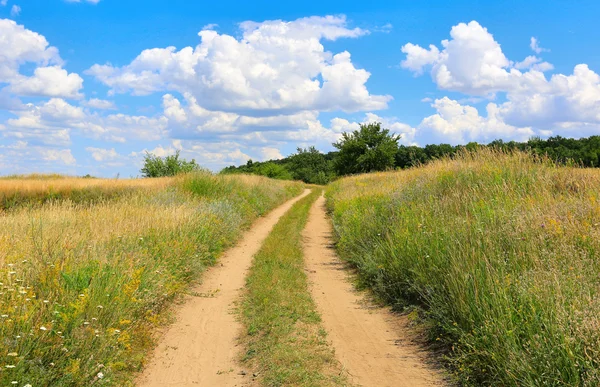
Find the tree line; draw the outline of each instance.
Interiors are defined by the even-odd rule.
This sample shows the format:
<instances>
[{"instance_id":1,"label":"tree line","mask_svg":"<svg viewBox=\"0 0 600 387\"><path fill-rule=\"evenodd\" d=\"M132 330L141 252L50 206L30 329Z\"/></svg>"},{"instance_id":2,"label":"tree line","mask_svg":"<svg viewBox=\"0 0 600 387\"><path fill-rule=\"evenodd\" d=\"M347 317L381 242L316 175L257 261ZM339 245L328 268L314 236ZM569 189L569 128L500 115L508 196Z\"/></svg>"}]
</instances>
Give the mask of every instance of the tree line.
<instances>
[{"instance_id":1,"label":"tree line","mask_svg":"<svg viewBox=\"0 0 600 387\"><path fill-rule=\"evenodd\" d=\"M482 144L471 142L465 145L432 144L423 147L399 145L400 136L391 134L387 129L382 128L380 123L362 124L359 130L342 134L341 140L333 144L337 151L322 153L313 147L305 148L298 148L296 153L283 159L260 162L249 161L244 165L227 167L220 173L242 173L257 174L279 179L293 179L315 184L325 184L340 176L352 174L393 169L403 169L418 166L443 157L451 157L457 153L466 150L473 151L483 146L508 151L517 150L531 152L537 155L546 156L560 164L573 164L585 167L600 167L600 136L593 136L586 138L574 139L557 136L546 139L535 137L525 142L496 140L488 144Z\"/></svg>"},{"instance_id":2,"label":"tree line","mask_svg":"<svg viewBox=\"0 0 600 387\"><path fill-rule=\"evenodd\" d=\"M465 150L471 151L481 147L487 147L507 151L518 150L546 156L560 164L574 164L586 167L600 167L600 136L577 139L565 138L558 136L542 139L536 136L525 142L521 142L496 140L488 144L472 142L465 145L431 144L423 147L399 145L400 135L396 135L381 126L381 123L361 124L358 130L343 133L341 139L333 145L337 150L323 154L314 147L300 148L293 154L283 159L258 162L250 160L245 165L225 167L220 173L227 174L241 173L263 175L271 178L287 180L299 180L313 184L326 184L340 176L377 171L408 168L425 164L432 160L451 156ZM200 169L194 160L190 162L180 158L178 154L162 158L146 153L144 167L141 171L144 177L168 176L183 172Z\"/></svg>"}]
</instances>

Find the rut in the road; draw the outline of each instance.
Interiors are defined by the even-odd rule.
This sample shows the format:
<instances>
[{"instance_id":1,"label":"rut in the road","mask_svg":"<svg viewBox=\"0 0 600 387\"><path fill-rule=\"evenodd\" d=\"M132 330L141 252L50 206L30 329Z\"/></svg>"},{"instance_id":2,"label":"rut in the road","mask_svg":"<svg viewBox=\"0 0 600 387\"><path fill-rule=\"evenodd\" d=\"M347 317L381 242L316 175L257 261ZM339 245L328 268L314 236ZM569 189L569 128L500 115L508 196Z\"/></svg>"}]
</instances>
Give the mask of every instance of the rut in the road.
<instances>
[{"instance_id":1,"label":"rut in the road","mask_svg":"<svg viewBox=\"0 0 600 387\"><path fill-rule=\"evenodd\" d=\"M349 274L331 246L331 225L326 216L324 197L320 197L313 206L304 232L305 244L305 259L311 285L311 291L326 330L339 360L349 374L352 382L362 386L384 387L389 386L401 387L442 386L444 382L440 372L427 364L425 354L411 339L411 335L398 317L385 308L365 307L365 298L357 293L348 279Z\"/></svg>"},{"instance_id":2,"label":"rut in the road","mask_svg":"<svg viewBox=\"0 0 600 387\"><path fill-rule=\"evenodd\" d=\"M176 310L176 321L165 333L154 353L152 360L139 379L138 386L218 386L222 387L243 385L244 380L236 361L239 354L235 342L243 328L232 311L233 303L238 299L240 289L244 287L246 273L251 265L252 259L280 217L297 201L308 194L311 190L306 190L302 195L287 202L256 222L235 247L227 251L220 260L218 266L210 269L204 275L202 283L193 292L204 296L188 298L183 305Z\"/></svg>"}]
</instances>

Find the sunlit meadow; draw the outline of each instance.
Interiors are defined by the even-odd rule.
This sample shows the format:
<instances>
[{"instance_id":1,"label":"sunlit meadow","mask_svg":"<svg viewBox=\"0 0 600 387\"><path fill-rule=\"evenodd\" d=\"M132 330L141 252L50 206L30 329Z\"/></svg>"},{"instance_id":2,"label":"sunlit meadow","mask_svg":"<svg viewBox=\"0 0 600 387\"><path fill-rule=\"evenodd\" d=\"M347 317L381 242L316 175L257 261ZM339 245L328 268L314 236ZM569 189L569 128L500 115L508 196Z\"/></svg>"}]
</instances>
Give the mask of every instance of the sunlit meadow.
<instances>
[{"instance_id":1,"label":"sunlit meadow","mask_svg":"<svg viewBox=\"0 0 600 387\"><path fill-rule=\"evenodd\" d=\"M148 351L153 345L155 328L166 321L165 312L207 266L212 265L225 247L231 244L254 219L302 190L299 183L275 181L256 176L215 176L205 173L174 178L135 180L117 180L32 177L0 179L0 385L47 386L129 385L135 372L141 368Z\"/></svg>"},{"instance_id":2,"label":"sunlit meadow","mask_svg":"<svg viewBox=\"0 0 600 387\"><path fill-rule=\"evenodd\" d=\"M505 154L486 150L475 153L465 153L453 160L440 160L426 166L398 172L370 174L342 179L331 186L327 193L329 207L333 214L338 251L359 269L362 283L399 309L418 307L413 313L424 317L433 342L442 343L448 360L458 379L465 385L540 386L600 386L600 174L599 170L558 167L546 160L536 159L524 153Z\"/></svg>"}]
</instances>

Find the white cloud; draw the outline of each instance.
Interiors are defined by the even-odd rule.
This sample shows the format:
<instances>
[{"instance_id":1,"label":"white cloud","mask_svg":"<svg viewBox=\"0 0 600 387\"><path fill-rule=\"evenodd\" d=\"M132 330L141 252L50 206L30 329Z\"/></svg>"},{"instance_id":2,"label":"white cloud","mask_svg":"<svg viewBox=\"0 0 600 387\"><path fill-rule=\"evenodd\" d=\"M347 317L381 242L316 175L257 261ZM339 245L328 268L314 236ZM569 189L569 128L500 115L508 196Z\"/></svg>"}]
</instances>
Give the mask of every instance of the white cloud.
<instances>
[{"instance_id":1,"label":"white cloud","mask_svg":"<svg viewBox=\"0 0 600 387\"><path fill-rule=\"evenodd\" d=\"M437 110L436 114L425 118L418 127L419 136L429 139L428 143L436 143L465 144L472 141L487 143L499 138L524 141L536 133L529 127L520 128L506 124L501 117L498 106L492 102L487 105L487 117L480 116L476 108L462 105L456 101L445 97L435 100L432 106Z\"/></svg>"},{"instance_id":2,"label":"white cloud","mask_svg":"<svg viewBox=\"0 0 600 387\"><path fill-rule=\"evenodd\" d=\"M401 66L412 71L417 75L421 75L426 67L439 61L440 57L440 51L436 46L432 45L429 46L429 50L413 44L411 43L406 43L400 50L407 55L406 59L401 62Z\"/></svg>"},{"instance_id":3,"label":"white cloud","mask_svg":"<svg viewBox=\"0 0 600 387\"><path fill-rule=\"evenodd\" d=\"M100 110L112 110L116 109L116 105L112 101L104 100L96 98L92 98L90 99L82 102L83 105L92 108Z\"/></svg>"},{"instance_id":4,"label":"white cloud","mask_svg":"<svg viewBox=\"0 0 600 387\"><path fill-rule=\"evenodd\" d=\"M99 162L113 161L121 157L115 150L114 148L110 149L99 148L93 147L86 147L85 150L91 153L93 159Z\"/></svg>"},{"instance_id":5,"label":"white cloud","mask_svg":"<svg viewBox=\"0 0 600 387\"><path fill-rule=\"evenodd\" d=\"M14 5L11 7L10 14L12 17L16 17L16 16L20 15L21 11L21 7L17 5Z\"/></svg>"},{"instance_id":6,"label":"white cloud","mask_svg":"<svg viewBox=\"0 0 600 387\"><path fill-rule=\"evenodd\" d=\"M166 131L168 120L163 116L153 117L125 115L120 113L103 116L85 111L80 107L73 106L61 98L54 98L36 105L28 104L23 109L12 111L16 118L8 119L3 128L0 128L0 137L21 140L26 140L33 143L54 146L65 146L71 144L71 133L75 132L88 138L122 143L128 140L149 141L155 141L163 139L168 135Z\"/></svg>"},{"instance_id":7,"label":"white cloud","mask_svg":"<svg viewBox=\"0 0 600 387\"><path fill-rule=\"evenodd\" d=\"M432 78L439 88L463 93L468 95L491 97L498 93L505 93L506 102L494 106L491 113L489 104L487 120L494 119L514 128L531 128L535 130L556 131L564 126L576 123L581 127L600 124L600 76L584 64L576 65L572 75L554 74L547 78L544 72L552 70L554 66L537 56L530 56L519 62L513 62L504 55L500 45L488 31L474 20L467 24L461 23L451 28L451 39L442 41L443 51L432 45L428 50L409 43L402 47L407 56L402 66L418 74L422 73L425 68L430 68ZM499 136L512 130L507 127L501 128L497 125L490 130L485 130L480 133L495 133ZM530 47L538 54L547 50L540 47L538 39L532 38ZM469 107L462 107L467 110L460 117L474 117ZM462 136L463 132L449 131L456 138ZM450 106L447 101L441 103L437 100L435 106ZM439 125L436 132L444 132ZM429 121L442 122L436 118ZM488 129L492 123L486 121Z\"/></svg>"},{"instance_id":8,"label":"white cloud","mask_svg":"<svg viewBox=\"0 0 600 387\"><path fill-rule=\"evenodd\" d=\"M62 69L63 62L56 48L51 46L43 36L27 29L11 20L5 19L0 19L0 44L0 85L7 84L7 90L17 95L80 98L79 90L83 87L83 81L79 75L74 73L69 74L66 70ZM31 77L25 76L19 73L21 65L27 63L32 63L38 66Z\"/></svg>"},{"instance_id":9,"label":"white cloud","mask_svg":"<svg viewBox=\"0 0 600 387\"><path fill-rule=\"evenodd\" d=\"M218 26L219 25L214 23L210 23L202 27L202 30L213 30L217 28Z\"/></svg>"},{"instance_id":10,"label":"white cloud","mask_svg":"<svg viewBox=\"0 0 600 387\"><path fill-rule=\"evenodd\" d=\"M0 174L11 174L40 172L75 173L74 168L77 163L69 148L49 148L30 143L24 140L18 140L11 143L0 144Z\"/></svg>"},{"instance_id":11,"label":"white cloud","mask_svg":"<svg viewBox=\"0 0 600 387\"><path fill-rule=\"evenodd\" d=\"M279 150L279 149L271 147L263 147L260 151L262 158L260 159L264 160L262 161L283 159L284 157Z\"/></svg>"},{"instance_id":12,"label":"white cloud","mask_svg":"<svg viewBox=\"0 0 600 387\"><path fill-rule=\"evenodd\" d=\"M8 0L0 0L0 6L6 6L8 4Z\"/></svg>"},{"instance_id":13,"label":"white cloud","mask_svg":"<svg viewBox=\"0 0 600 387\"><path fill-rule=\"evenodd\" d=\"M17 95L30 96L41 96L71 98L73 99L83 97L79 91L83 86L83 80L78 74L72 73L70 74L65 70L57 66L52 66L48 67L39 67L35 69L33 77L24 77L20 76L11 82L9 90Z\"/></svg>"},{"instance_id":14,"label":"white cloud","mask_svg":"<svg viewBox=\"0 0 600 387\"><path fill-rule=\"evenodd\" d=\"M543 52L548 52L551 50L540 47L538 38L532 37L531 36L530 43L530 47L535 53L539 54Z\"/></svg>"},{"instance_id":15,"label":"white cloud","mask_svg":"<svg viewBox=\"0 0 600 387\"><path fill-rule=\"evenodd\" d=\"M207 29L200 31L201 43L194 48L187 47L177 51L174 47L149 49L144 51L127 66L95 65L87 72L119 93L130 92L135 95L145 95L159 91L175 91L192 95L203 109L249 115L264 115L291 114L305 110L343 110L350 111L384 109L391 97L370 94L365 85L370 75L367 71L355 68L347 51L334 55L324 49L320 41L359 37L369 32L358 28L348 29L346 18L329 16L304 18L289 22L278 20L260 23L246 22L239 24L243 36L239 39Z\"/></svg>"},{"instance_id":16,"label":"white cloud","mask_svg":"<svg viewBox=\"0 0 600 387\"><path fill-rule=\"evenodd\" d=\"M48 161L57 161L61 162L66 165L72 165L76 164L76 160L72 154L70 149L40 149L40 153L43 160Z\"/></svg>"}]
</instances>

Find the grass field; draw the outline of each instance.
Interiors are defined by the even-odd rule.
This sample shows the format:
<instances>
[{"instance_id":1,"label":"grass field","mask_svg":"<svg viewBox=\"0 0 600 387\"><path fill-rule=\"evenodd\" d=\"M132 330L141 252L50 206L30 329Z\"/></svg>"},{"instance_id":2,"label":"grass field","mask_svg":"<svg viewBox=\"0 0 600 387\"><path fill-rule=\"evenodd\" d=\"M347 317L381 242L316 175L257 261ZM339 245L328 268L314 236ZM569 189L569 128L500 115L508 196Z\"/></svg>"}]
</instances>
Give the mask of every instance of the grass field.
<instances>
[{"instance_id":1,"label":"grass field","mask_svg":"<svg viewBox=\"0 0 600 387\"><path fill-rule=\"evenodd\" d=\"M347 385L345 378L341 375L341 368L326 340L326 334L320 323L320 317L309 292L302 248L302 231L307 221L310 207L321 193L320 189L315 188L312 193L298 202L279 221L255 257L247 282L247 291L241 307L242 318L247 330L247 336L243 340L247 350L244 360L258 370L261 385L270 386L324 386Z\"/></svg>"},{"instance_id":2,"label":"grass field","mask_svg":"<svg viewBox=\"0 0 600 387\"><path fill-rule=\"evenodd\" d=\"M256 176L215 176L205 173L176 178L136 180L56 178L0 179L0 364L0 385L45 386L130 385L134 371L141 369L147 350L153 346L155 327L165 321L164 312L178 295L187 290L190 283L198 279L205 267L213 264L224 248L230 245L253 220L277 205L301 192L302 184L291 182L274 181Z\"/></svg>"},{"instance_id":3,"label":"grass field","mask_svg":"<svg viewBox=\"0 0 600 387\"><path fill-rule=\"evenodd\" d=\"M403 171L355 176L334 182L327 190L328 204L333 216L338 249L342 257L355 265L359 271L362 285L372 288L379 296L399 309L405 308L421 315L431 335L431 340L447 350L447 359L458 380L466 385L523 386L600 386L600 171L561 167L520 153L508 155L487 150L472 154L464 154L454 160L442 160L423 167Z\"/></svg>"}]
</instances>

